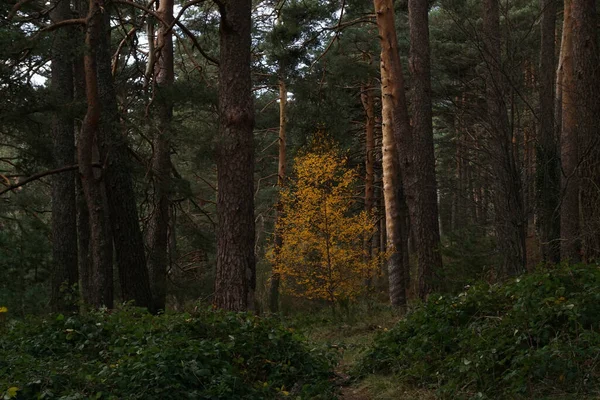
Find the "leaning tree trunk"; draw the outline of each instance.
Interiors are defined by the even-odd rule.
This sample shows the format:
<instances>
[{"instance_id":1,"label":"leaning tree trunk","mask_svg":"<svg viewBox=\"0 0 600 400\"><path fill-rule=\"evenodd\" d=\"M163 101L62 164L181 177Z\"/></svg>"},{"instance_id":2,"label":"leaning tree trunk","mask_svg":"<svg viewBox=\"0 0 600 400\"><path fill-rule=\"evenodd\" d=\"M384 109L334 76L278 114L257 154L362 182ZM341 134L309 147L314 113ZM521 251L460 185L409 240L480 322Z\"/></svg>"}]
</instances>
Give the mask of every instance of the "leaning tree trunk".
<instances>
[{"instance_id":1,"label":"leaning tree trunk","mask_svg":"<svg viewBox=\"0 0 600 400\"><path fill-rule=\"evenodd\" d=\"M54 312L65 311L76 311L78 307L77 300L78 267L76 211L75 186L75 172L65 172L54 176L52 190L52 229L53 263L51 291L51 307ZM51 86L57 110L52 122L53 146L54 161L57 169L75 163L74 131L74 120L68 107L73 101L73 74L71 28L57 29L52 51L53 55L52 62ZM52 23L58 23L71 17L70 0L59 0L51 14Z\"/></svg>"},{"instance_id":2,"label":"leaning tree trunk","mask_svg":"<svg viewBox=\"0 0 600 400\"><path fill-rule=\"evenodd\" d=\"M284 186L286 171L286 119L287 97L288 92L284 81L281 77L279 80L279 115L280 119L279 126L279 134L278 178L277 185L280 191ZM280 278L280 273L272 273L270 289L270 308L271 312L278 312L279 308ZM277 223L281 217L282 209L281 203L278 202L276 210L275 227L275 247L274 251L278 254L283 243L281 232L278 231Z\"/></svg>"},{"instance_id":3,"label":"leaning tree trunk","mask_svg":"<svg viewBox=\"0 0 600 400\"><path fill-rule=\"evenodd\" d=\"M576 112L576 93L574 75L573 48L573 21L571 12L572 8L572 0L564 0L563 38L561 49L561 64L562 72L561 93L562 103L561 120L562 124L560 141L561 163L563 174L561 178L561 193L562 197L560 213L561 245L560 251L562 260L580 261L580 220L579 197L580 187L577 169L579 164L577 119Z\"/></svg>"},{"instance_id":4,"label":"leaning tree trunk","mask_svg":"<svg viewBox=\"0 0 600 400\"><path fill-rule=\"evenodd\" d=\"M526 263L525 233L526 221L523 208L521 180L512 146L512 137L505 100L506 79L502 69L501 55L500 18L498 0L485 0L483 18L484 40L484 59L487 68L486 85L486 94L488 125L490 133L490 144L495 181L494 196L494 206L496 217L496 228L503 273L511 276L525 271Z\"/></svg>"},{"instance_id":5,"label":"leaning tree trunk","mask_svg":"<svg viewBox=\"0 0 600 400\"><path fill-rule=\"evenodd\" d=\"M537 162L536 175L536 196L537 228L541 247L542 259L547 262L556 263L560 261L560 216L559 212L560 202L560 162L555 131L555 115L554 108L556 71L555 54L555 40L557 0L541 0L541 38L540 61L539 96L540 108L540 122L539 135L536 147L536 158Z\"/></svg>"},{"instance_id":6,"label":"leaning tree trunk","mask_svg":"<svg viewBox=\"0 0 600 400\"><path fill-rule=\"evenodd\" d=\"M411 228L415 238L418 267L418 295L422 300L429 294L432 288L432 279L434 272L442 270L442 260L440 250L439 211L438 211L432 117L430 50L429 39L428 14L429 0L409 0L410 48L410 68L412 80L412 145L411 152L412 160L411 167L415 171L411 174L414 179L406 189L411 218Z\"/></svg>"},{"instance_id":7,"label":"leaning tree trunk","mask_svg":"<svg viewBox=\"0 0 600 400\"><path fill-rule=\"evenodd\" d=\"M580 191L582 254L584 262L592 262L600 259L600 105L600 100L598 96L600 88L600 58L598 44L598 24L595 0L581 0L572 2L572 22L573 58L576 99L575 115L577 123L579 152L579 165Z\"/></svg>"},{"instance_id":8,"label":"leaning tree trunk","mask_svg":"<svg viewBox=\"0 0 600 400\"><path fill-rule=\"evenodd\" d=\"M217 239L217 263L214 304L219 308L235 311L241 311L253 307L256 276L256 265L254 251L255 231L253 189L254 157L253 129L254 123L254 115L250 67L251 61L251 0L225 0L221 3L219 85L219 135L217 160L218 180L217 212L219 223Z\"/></svg>"},{"instance_id":9,"label":"leaning tree trunk","mask_svg":"<svg viewBox=\"0 0 600 400\"><path fill-rule=\"evenodd\" d=\"M174 82L173 41L172 33L165 24L171 24L174 18L173 14L174 0L161 0L157 12L162 18L161 25L157 35L157 50L159 54L154 67L156 93L155 98L156 107L154 108L157 125L153 140L152 168L154 189L153 198L153 208L149 223L147 235L147 242L149 247L148 260L148 268L155 309L164 310L166 306L168 251L169 203L169 193L171 185L170 173L171 169L170 150L171 123L173 111L169 90Z\"/></svg>"},{"instance_id":10,"label":"leaning tree trunk","mask_svg":"<svg viewBox=\"0 0 600 400\"><path fill-rule=\"evenodd\" d=\"M110 218L122 296L122 301L134 301L136 306L147 308L151 311L155 312L151 294L143 238L139 223L137 206L132 179L132 167L125 136L119 129L119 115L111 67L110 28L109 4L104 4L103 11L98 20L100 32L96 47L97 63L98 93L101 110L98 142L100 157L103 164Z\"/></svg>"},{"instance_id":11,"label":"leaning tree trunk","mask_svg":"<svg viewBox=\"0 0 600 400\"><path fill-rule=\"evenodd\" d=\"M409 270L406 262L408 250L407 246L406 217L403 213L404 207L404 195L401 177L396 136L394 131L406 129L405 120L397 114L398 104L404 102L404 109L406 110L404 95L398 96L399 92L403 90L403 77L396 58L398 51L397 39L394 24L394 13L392 0L373 0L376 14L381 46L381 63L380 67L381 75L382 103L382 151L383 185L386 216L387 248L391 253L388 263L389 292L391 304L402 309L406 307L406 292L409 280Z\"/></svg>"},{"instance_id":12,"label":"leaning tree trunk","mask_svg":"<svg viewBox=\"0 0 600 400\"><path fill-rule=\"evenodd\" d=\"M105 213L102 185L104 171L99 177L95 175L93 164L94 144L98 139L100 132L101 105L98 87L97 70L97 50L103 31L103 21L102 9L97 0L90 0L87 20L86 41L86 53L84 59L84 68L87 104L87 110L78 140L78 157L79 169L88 212L90 232L90 269L84 275L83 297L90 306L113 308L113 293L112 244L110 240L110 231Z\"/></svg>"}]
</instances>

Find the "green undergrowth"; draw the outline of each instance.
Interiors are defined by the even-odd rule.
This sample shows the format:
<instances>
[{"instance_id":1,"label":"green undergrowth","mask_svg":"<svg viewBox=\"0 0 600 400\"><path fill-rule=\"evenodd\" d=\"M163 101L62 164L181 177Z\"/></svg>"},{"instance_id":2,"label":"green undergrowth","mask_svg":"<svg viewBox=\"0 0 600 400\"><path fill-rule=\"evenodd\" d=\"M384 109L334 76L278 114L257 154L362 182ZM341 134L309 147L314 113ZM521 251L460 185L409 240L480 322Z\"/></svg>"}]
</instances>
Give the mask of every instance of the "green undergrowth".
<instances>
[{"instance_id":1,"label":"green undergrowth","mask_svg":"<svg viewBox=\"0 0 600 400\"><path fill-rule=\"evenodd\" d=\"M31 399L272 399L335 399L335 389L332 379L334 357L321 348L308 346L300 335L273 319L261 318L248 314L234 314L210 310L194 313L152 316L138 309L125 309L112 312L103 312L66 317L61 315L40 319L0 322L0 398Z\"/></svg>"},{"instance_id":2,"label":"green undergrowth","mask_svg":"<svg viewBox=\"0 0 600 400\"><path fill-rule=\"evenodd\" d=\"M363 400L430 400L435 398L434 393L429 390L399 384L395 376L380 374L369 375L359 381L352 379L351 372L377 336L393 327L400 319L398 312L390 306L376 303L366 304L357 304L342 312L332 315L331 310L322 310L309 313L299 313L283 319L283 323L302 332L309 342L331 349L337 355L338 363L335 369L337 382L342 387L340 399Z\"/></svg>"},{"instance_id":3,"label":"green undergrowth","mask_svg":"<svg viewBox=\"0 0 600 400\"><path fill-rule=\"evenodd\" d=\"M521 276L501 285L477 284L457 296L431 296L427 303L416 307L392 329L379 335L354 368L354 374L363 379L371 379L373 374L393 376L397 384L436 390L438 397L450 399L471 398L550 398L573 399L600 395L600 269L596 266L577 265L556 267Z\"/></svg>"}]
</instances>

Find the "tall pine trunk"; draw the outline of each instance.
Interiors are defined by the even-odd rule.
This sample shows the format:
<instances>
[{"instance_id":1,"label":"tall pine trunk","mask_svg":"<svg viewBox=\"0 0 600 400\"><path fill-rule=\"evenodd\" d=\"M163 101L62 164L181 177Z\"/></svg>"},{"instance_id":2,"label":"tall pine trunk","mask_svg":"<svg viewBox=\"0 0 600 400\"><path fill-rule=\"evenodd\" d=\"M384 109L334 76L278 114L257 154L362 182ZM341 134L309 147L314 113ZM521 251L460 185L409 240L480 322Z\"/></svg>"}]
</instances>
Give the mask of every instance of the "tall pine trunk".
<instances>
[{"instance_id":1,"label":"tall pine trunk","mask_svg":"<svg viewBox=\"0 0 600 400\"><path fill-rule=\"evenodd\" d=\"M89 214L83 184L83 180L81 174L77 174L76 179L76 194L78 254L78 267L79 273L80 293L84 304L92 304L92 300L88 295L94 291L89 289L93 284L91 276L93 266L93 262L91 254L92 248ZM73 62L74 98L75 104L86 104L86 79L83 48L81 52L77 52ZM85 18L88 12L89 6L85 0L74 0L74 10L78 18ZM86 111L82 110L76 117L75 129L78 149ZM81 27L76 32L76 40L79 42L85 42L87 28Z\"/></svg>"},{"instance_id":2,"label":"tall pine trunk","mask_svg":"<svg viewBox=\"0 0 600 400\"><path fill-rule=\"evenodd\" d=\"M362 93L361 95L363 106L365 113L365 169L366 173L365 178L365 210L371 213L374 203L374 167L375 145L375 122L374 107L373 88L371 84L362 86Z\"/></svg>"},{"instance_id":3,"label":"tall pine trunk","mask_svg":"<svg viewBox=\"0 0 600 400\"><path fill-rule=\"evenodd\" d=\"M87 110L78 140L78 157L79 169L88 212L90 235L90 257L89 269L83 276L83 297L89 305L96 307L104 307L113 308L113 293L112 244L110 240L110 230L105 212L102 186L103 172L99 177L95 174L93 165L94 151L94 146L100 134L101 105L98 86L97 71L97 54L100 38L103 33L103 19L102 10L97 0L90 0L87 21L84 67L87 105Z\"/></svg>"},{"instance_id":4,"label":"tall pine trunk","mask_svg":"<svg viewBox=\"0 0 600 400\"><path fill-rule=\"evenodd\" d=\"M277 185L280 191L283 188L286 175L286 125L287 89L284 80L280 77L278 85L279 87L279 112L278 165L278 176ZM280 273L273 273L271 278L270 293L270 312L279 312L280 277ZM279 200L276 208L275 229L275 248L274 250L277 254L282 245L282 236L278 229L277 224L281 216L282 208Z\"/></svg>"},{"instance_id":5,"label":"tall pine trunk","mask_svg":"<svg viewBox=\"0 0 600 400\"><path fill-rule=\"evenodd\" d=\"M563 36L561 48L561 72L562 77L561 86L561 135L560 142L561 164L563 173L561 177L561 194L562 194L560 223L561 235L561 246L560 251L562 259L576 262L580 260L580 251L581 247L580 236L580 219L579 198L580 184L577 170L579 161L577 120L576 111L576 93L574 77L573 38L572 0L565 0L564 5Z\"/></svg>"},{"instance_id":6,"label":"tall pine trunk","mask_svg":"<svg viewBox=\"0 0 600 400\"><path fill-rule=\"evenodd\" d=\"M432 278L434 274L442 270L442 260L440 250L439 214L438 210L432 118L431 79L428 10L429 0L409 0L410 48L410 59L409 63L412 80L412 161L411 166L414 170L412 176L414 180L407 187L408 201L411 217L411 229L414 233L418 266L418 296L423 299L429 294L432 288Z\"/></svg>"},{"instance_id":7,"label":"tall pine trunk","mask_svg":"<svg viewBox=\"0 0 600 400\"><path fill-rule=\"evenodd\" d=\"M76 298L77 290L73 290L79 279L78 270L75 176L75 172L64 172L54 176L52 188L52 229L53 263L51 293L51 307L54 312L65 311L76 311L78 307ZM67 27L56 31L52 52L53 56L52 63L51 85L57 110L52 122L53 146L53 154L56 169L75 163L74 122L69 106L73 103L73 55L72 28ZM52 23L58 23L71 17L70 0L59 0L51 13Z\"/></svg>"},{"instance_id":8,"label":"tall pine trunk","mask_svg":"<svg viewBox=\"0 0 600 400\"><path fill-rule=\"evenodd\" d=\"M409 270L407 262L407 235L404 199L398 153L397 142L395 131L399 129L407 129L402 116L397 115L398 103L403 101L406 108L403 90L403 78L399 62L397 38L395 29L393 4L391 0L373 0L376 14L381 46L381 62L382 118L382 154L383 186L386 216L387 249L391 252L388 263L389 294L391 304L402 309L406 307L406 292L409 280ZM401 91L403 96L397 96Z\"/></svg>"},{"instance_id":9,"label":"tall pine trunk","mask_svg":"<svg viewBox=\"0 0 600 400\"><path fill-rule=\"evenodd\" d=\"M256 266L254 250L255 230L253 193L254 153L253 133L254 115L250 67L251 59L251 0L225 0L221 3L219 85L219 135L217 160L218 180L217 213L219 221L217 240L217 263L214 304L219 308L235 311L242 311L253 307L256 276Z\"/></svg>"},{"instance_id":10,"label":"tall pine trunk","mask_svg":"<svg viewBox=\"0 0 600 400\"><path fill-rule=\"evenodd\" d=\"M148 268L155 309L164 310L166 306L166 301L168 254L169 200L169 193L171 186L170 172L171 168L170 149L171 123L173 111L170 89L174 82L173 41L172 34L164 24L170 24L174 19L173 14L174 0L161 0L157 12L162 18L161 25L157 34L157 44L156 48L159 53L156 62L154 73L156 88L154 113L157 124L153 139L152 169L154 190L153 195L153 208L148 227L147 242L149 247L148 256Z\"/></svg>"},{"instance_id":11,"label":"tall pine trunk","mask_svg":"<svg viewBox=\"0 0 600 400\"><path fill-rule=\"evenodd\" d=\"M375 141L375 119L374 104L373 87L370 83L361 87L361 98L365 115L365 197L364 201L365 205L365 211L372 214L374 206L374 180L375 176L374 171ZM372 238L365 238L365 248L367 257L372 256Z\"/></svg>"},{"instance_id":12,"label":"tall pine trunk","mask_svg":"<svg viewBox=\"0 0 600 400\"><path fill-rule=\"evenodd\" d=\"M147 308L151 311L155 311L150 288L143 238L139 223L138 212L132 178L132 166L128 151L126 136L121 132L119 124L120 119L111 67L110 30L110 18L108 5L104 5L102 13L98 18L99 33L96 47L98 96L100 109L98 145L101 163L103 164L110 219L123 301L134 301L136 306Z\"/></svg>"},{"instance_id":13,"label":"tall pine trunk","mask_svg":"<svg viewBox=\"0 0 600 400\"><path fill-rule=\"evenodd\" d=\"M526 221L523 206L521 178L519 172L513 149L512 136L505 99L505 95L507 84L502 65L501 52L502 47L501 38L499 4L498 0L485 0L483 16L484 42L484 60L487 68L486 85L486 94L488 125L490 136L491 155L495 181L493 201L495 213L498 247L501 259L501 267L502 273L511 276L525 271L526 265L525 231Z\"/></svg>"},{"instance_id":14,"label":"tall pine trunk","mask_svg":"<svg viewBox=\"0 0 600 400\"><path fill-rule=\"evenodd\" d=\"M559 212L560 198L560 163L557 139L555 132L555 113L554 109L556 72L555 51L555 39L557 4L557 0L540 0L541 10L541 36L539 89L540 119L539 133L536 148L536 158L537 162L536 175L536 196L537 228L541 247L542 259L547 262L556 263L560 261L560 216Z\"/></svg>"},{"instance_id":15,"label":"tall pine trunk","mask_svg":"<svg viewBox=\"0 0 600 400\"><path fill-rule=\"evenodd\" d=\"M599 94L600 86L600 57L598 45L598 20L595 0L581 0L572 2L573 40L573 57L576 98L576 107L575 112L577 124L579 152L579 167L580 191L582 255L585 262L600 260L600 104Z\"/></svg>"}]
</instances>

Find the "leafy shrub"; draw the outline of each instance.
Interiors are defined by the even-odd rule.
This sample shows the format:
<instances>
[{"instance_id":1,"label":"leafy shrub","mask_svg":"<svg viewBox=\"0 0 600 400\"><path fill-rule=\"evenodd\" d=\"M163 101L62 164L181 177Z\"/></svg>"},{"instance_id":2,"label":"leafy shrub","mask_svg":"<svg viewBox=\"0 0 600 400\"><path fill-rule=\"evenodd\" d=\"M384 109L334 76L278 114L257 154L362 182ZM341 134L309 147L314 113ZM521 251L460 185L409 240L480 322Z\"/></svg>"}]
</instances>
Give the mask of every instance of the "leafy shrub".
<instances>
[{"instance_id":1,"label":"leafy shrub","mask_svg":"<svg viewBox=\"0 0 600 400\"><path fill-rule=\"evenodd\" d=\"M49 295L49 281L51 266L50 254L52 253L48 238L48 227L41 221L28 217L23 217L18 225L10 219L7 223L2 214L5 210L0 211L0 306L6 306L12 313L22 316L29 314L39 314L47 312Z\"/></svg>"},{"instance_id":2,"label":"leafy shrub","mask_svg":"<svg viewBox=\"0 0 600 400\"><path fill-rule=\"evenodd\" d=\"M395 373L405 382L439 389L440 396L448 398L504 398L535 397L559 394L600 394L600 270L597 266L563 266L526 275L501 285L478 284L457 296L448 297L435 295L425 304L420 305L388 332L381 334L361 360L355 372L359 375L370 373Z\"/></svg>"},{"instance_id":3,"label":"leafy shrub","mask_svg":"<svg viewBox=\"0 0 600 400\"><path fill-rule=\"evenodd\" d=\"M152 316L140 310L128 309L112 312L105 312L67 317L60 315L44 320L12 321L0 333L0 396L10 397L16 395L16 399L47 398L76 399L253 399L297 398L325 399L334 397L333 386L330 381L332 361L326 354L315 349L309 350L296 334L270 319L263 319L247 314L234 314L208 310L195 315L185 314Z\"/></svg>"}]
</instances>

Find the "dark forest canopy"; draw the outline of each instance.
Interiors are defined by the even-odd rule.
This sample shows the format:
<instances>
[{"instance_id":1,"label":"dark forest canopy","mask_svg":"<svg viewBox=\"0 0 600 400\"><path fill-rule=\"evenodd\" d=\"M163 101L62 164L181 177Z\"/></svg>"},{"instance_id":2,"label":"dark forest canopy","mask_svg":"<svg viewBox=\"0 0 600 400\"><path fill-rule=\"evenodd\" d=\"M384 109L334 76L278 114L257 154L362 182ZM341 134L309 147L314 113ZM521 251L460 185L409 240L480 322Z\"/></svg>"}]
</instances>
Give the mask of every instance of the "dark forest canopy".
<instances>
[{"instance_id":1,"label":"dark forest canopy","mask_svg":"<svg viewBox=\"0 0 600 400\"><path fill-rule=\"evenodd\" d=\"M515 0L405 1L237 0L207 1L59 0L47 2L34 0L1 3L0 131L0 304L19 314L76 311L83 305L97 308L129 301L153 311L182 308L187 302L200 300L228 310L288 311L305 303L328 305L370 298L402 308L414 298L426 299L431 292L452 292L480 279L497 281L532 270L538 263L595 262L600 252L600 185L598 17L594 1ZM328 251L299 251L305 258L280 257L287 236L300 232L301 221L286 219L284 208L312 205L300 219L308 218L305 235ZM325 142L332 146L334 164L354 179L331 178L312 187L299 174L299 158L317 173L332 167L319 158ZM319 282L332 288L329 298L313 298L295 262L324 270ZM344 277L367 273L362 293L344 293ZM350 232L343 219L362 215L369 226ZM362 268L348 258L348 248L361 249Z\"/></svg>"},{"instance_id":2,"label":"dark forest canopy","mask_svg":"<svg viewBox=\"0 0 600 400\"><path fill-rule=\"evenodd\" d=\"M55 398L135 399L202 398L220 399L531 398L585 398L599 395L600 305L600 62L598 9L594 0L8 0L0 2L0 397L6 399Z\"/></svg>"}]
</instances>

